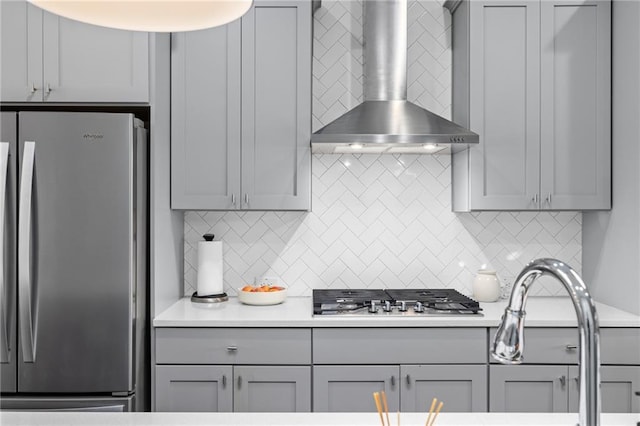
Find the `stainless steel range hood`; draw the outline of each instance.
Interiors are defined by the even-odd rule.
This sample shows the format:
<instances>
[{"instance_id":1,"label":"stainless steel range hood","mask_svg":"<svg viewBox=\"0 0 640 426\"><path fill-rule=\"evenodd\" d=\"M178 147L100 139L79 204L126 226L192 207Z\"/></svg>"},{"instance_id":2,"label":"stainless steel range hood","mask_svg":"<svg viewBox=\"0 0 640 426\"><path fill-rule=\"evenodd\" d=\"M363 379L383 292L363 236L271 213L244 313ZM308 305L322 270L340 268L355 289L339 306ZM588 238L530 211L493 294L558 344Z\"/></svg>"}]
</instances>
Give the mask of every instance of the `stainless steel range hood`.
<instances>
[{"instance_id":1,"label":"stainless steel range hood","mask_svg":"<svg viewBox=\"0 0 640 426\"><path fill-rule=\"evenodd\" d=\"M466 149L468 145L478 143L478 135L444 118L407 101L407 0L364 0L364 102L313 134L311 140L312 152L335 153L353 152L368 153L445 153Z\"/></svg>"}]
</instances>

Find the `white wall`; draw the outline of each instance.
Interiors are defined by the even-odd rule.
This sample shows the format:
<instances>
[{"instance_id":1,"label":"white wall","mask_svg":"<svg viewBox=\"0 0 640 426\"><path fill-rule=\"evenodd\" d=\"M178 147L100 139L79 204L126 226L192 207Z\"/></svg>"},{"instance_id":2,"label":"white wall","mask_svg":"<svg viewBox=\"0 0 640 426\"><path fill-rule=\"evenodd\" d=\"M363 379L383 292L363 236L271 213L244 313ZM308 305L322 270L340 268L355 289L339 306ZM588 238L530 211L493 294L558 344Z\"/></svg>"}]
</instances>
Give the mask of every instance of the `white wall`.
<instances>
[{"instance_id":1,"label":"white wall","mask_svg":"<svg viewBox=\"0 0 640 426\"><path fill-rule=\"evenodd\" d=\"M186 212L184 226L185 249L184 290L188 295L196 288L197 242L204 233L211 232L225 242L225 288L230 293L261 275L279 275L294 295L309 295L312 288L343 287L452 287L469 294L472 277L480 266L487 265L498 270L503 279L511 281L524 264L536 257L558 257L581 272L581 213L494 213L455 214L451 212L451 179L450 156L314 155L312 161L313 212L309 213L275 212ZM362 1L323 1L314 20L313 104L313 129L318 129L362 101ZM451 106L451 17L438 1L409 0L408 100L449 118ZM532 290L535 294L552 295L564 293L557 283L542 279Z\"/></svg>"},{"instance_id":2,"label":"white wall","mask_svg":"<svg viewBox=\"0 0 640 426\"><path fill-rule=\"evenodd\" d=\"M597 300L640 315L640 86L640 1L613 1L612 86L612 154L613 209L608 212L585 213L583 224L583 277Z\"/></svg>"}]
</instances>

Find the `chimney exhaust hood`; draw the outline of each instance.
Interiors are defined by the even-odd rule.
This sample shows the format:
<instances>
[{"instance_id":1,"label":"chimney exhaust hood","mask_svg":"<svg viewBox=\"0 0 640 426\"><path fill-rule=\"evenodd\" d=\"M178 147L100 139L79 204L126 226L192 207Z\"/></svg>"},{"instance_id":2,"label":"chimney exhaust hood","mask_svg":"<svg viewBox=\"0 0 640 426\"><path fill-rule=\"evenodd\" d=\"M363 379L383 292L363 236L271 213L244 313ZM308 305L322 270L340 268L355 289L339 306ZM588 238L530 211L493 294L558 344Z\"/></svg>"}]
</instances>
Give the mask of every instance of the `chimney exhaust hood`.
<instances>
[{"instance_id":1,"label":"chimney exhaust hood","mask_svg":"<svg viewBox=\"0 0 640 426\"><path fill-rule=\"evenodd\" d=\"M322 153L448 153L467 149L469 144L478 144L478 135L440 116L407 101L407 0L364 0L364 102L311 135L312 151Z\"/></svg>"}]
</instances>

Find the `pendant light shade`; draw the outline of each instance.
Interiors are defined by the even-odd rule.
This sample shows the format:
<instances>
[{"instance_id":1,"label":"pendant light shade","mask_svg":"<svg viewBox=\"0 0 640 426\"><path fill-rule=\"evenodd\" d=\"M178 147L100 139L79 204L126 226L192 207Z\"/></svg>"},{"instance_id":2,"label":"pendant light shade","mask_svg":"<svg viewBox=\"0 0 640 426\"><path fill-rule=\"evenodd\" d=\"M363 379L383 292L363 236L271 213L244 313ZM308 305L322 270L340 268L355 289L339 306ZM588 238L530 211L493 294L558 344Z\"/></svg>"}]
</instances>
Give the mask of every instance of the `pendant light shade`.
<instances>
[{"instance_id":1,"label":"pendant light shade","mask_svg":"<svg viewBox=\"0 0 640 426\"><path fill-rule=\"evenodd\" d=\"M33 4L49 12L68 18L95 25L126 30L153 32L175 32L196 30L223 25L237 19L246 13L252 5L252 0L28 0Z\"/></svg>"}]
</instances>

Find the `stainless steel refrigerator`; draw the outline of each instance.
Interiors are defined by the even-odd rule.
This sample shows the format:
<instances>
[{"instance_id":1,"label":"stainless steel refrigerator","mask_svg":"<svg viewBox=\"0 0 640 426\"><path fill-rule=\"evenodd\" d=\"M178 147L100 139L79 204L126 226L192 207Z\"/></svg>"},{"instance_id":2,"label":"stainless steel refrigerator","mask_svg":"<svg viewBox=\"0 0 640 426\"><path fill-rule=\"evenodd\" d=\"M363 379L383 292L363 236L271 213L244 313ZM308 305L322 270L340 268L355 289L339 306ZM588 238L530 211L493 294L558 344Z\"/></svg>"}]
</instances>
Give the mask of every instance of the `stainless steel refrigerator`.
<instances>
[{"instance_id":1,"label":"stainless steel refrigerator","mask_svg":"<svg viewBox=\"0 0 640 426\"><path fill-rule=\"evenodd\" d=\"M146 409L148 372L147 331L147 249L148 245L147 134L142 122L129 113L28 112L1 112L0 137L0 230L2 253L0 257L0 373L1 385L0 408L15 410L59 410L133 411Z\"/></svg>"}]
</instances>

